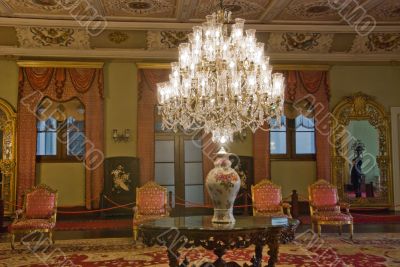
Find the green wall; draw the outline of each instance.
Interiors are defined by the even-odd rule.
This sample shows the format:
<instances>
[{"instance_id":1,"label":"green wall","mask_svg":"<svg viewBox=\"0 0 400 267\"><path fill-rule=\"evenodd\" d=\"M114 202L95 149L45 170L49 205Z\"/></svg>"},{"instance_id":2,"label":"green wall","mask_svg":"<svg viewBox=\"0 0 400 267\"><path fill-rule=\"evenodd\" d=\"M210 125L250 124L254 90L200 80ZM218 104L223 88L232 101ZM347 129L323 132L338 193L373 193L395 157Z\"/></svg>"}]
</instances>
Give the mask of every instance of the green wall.
<instances>
[{"instance_id":1,"label":"green wall","mask_svg":"<svg viewBox=\"0 0 400 267\"><path fill-rule=\"evenodd\" d=\"M107 63L104 68L105 80L105 138L105 157L122 156L137 156L137 100L137 69L135 63ZM112 139L112 129L118 129L119 134L127 128L130 129L131 133L130 141L126 143L115 143Z\"/></svg>"},{"instance_id":2,"label":"green wall","mask_svg":"<svg viewBox=\"0 0 400 267\"><path fill-rule=\"evenodd\" d=\"M79 206L85 206L85 169L83 163L42 163L36 165L37 180L39 183L43 183L49 185L50 187L58 190L58 205L66 207Z\"/></svg>"},{"instance_id":3,"label":"green wall","mask_svg":"<svg viewBox=\"0 0 400 267\"><path fill-rule=\"evenodd\" d=\"M16 110L17 105L18 91L18 67L15 60L0 60L0 98L2 98L9 102L14 108Z\"/></svg>"},{"instance_id":4,"label":"green wall","mask_svg":"<svg viewBox=\"0 0 400 267\"><path fill-rule=\"evenodd\" d=\"M104 67L105 87L105 157L120 156L136 156L137 142L137 69L134 62L107 62ZM400 66L354 66L334 65L330 71L331 103L331 109L345 96L361 91L374 96L388 109L392 106L400 106ZM38 181L49 184L60 191L60 206L77 206L84 205L84 167L80 164L38 164ZM271 161L272 180L283 186L283 195L288 196L294 188L302 195L307 195L307 186L316 179L315 161ZM0 60L0 97L5 99L15 106L17 102L18 68L14 60ZM252 156L252 135L249 131L244 141L238 141L228 146L230 152L245 156ZM115 128L121 131L126 128L131 129L131 140L127 143L114 143L112 139L112 131Z\"/></svg>"}]
</instances>

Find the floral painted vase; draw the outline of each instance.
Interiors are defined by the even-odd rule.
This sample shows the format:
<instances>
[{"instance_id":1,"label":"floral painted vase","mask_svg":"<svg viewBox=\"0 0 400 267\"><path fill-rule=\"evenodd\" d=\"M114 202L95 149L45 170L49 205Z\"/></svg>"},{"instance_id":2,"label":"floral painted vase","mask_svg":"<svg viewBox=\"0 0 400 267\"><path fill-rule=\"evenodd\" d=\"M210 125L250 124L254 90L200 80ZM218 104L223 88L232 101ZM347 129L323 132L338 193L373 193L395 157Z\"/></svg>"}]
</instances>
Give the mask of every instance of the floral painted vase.
<instances>
[{"instance_id":1,"label":"floral painted vase","mask_svg":"<svg viewBox=\"0 0 400 267\"><path fill-rule=\"evenodd\" d=\"M240 178L234 169L231 168L231 162L229 159L229 154L222 148L217 154L217 156L214 162L214 167L208 174L206 180L206 187L211 198L214 210L214 214L212 220L213 223L234 223L235 221L233 214L233 205L241 184Z\"/></svg>"}]
</instances>

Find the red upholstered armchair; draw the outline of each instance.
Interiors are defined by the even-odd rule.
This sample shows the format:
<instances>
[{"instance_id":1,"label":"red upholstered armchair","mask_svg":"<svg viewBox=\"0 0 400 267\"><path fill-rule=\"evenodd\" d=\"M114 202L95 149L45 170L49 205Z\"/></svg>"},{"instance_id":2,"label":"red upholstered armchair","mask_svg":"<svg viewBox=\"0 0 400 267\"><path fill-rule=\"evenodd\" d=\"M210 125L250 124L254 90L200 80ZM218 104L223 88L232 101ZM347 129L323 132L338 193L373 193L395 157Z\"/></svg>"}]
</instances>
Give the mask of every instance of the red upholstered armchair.
<instances>
[{"instance_id":1,"label":"red upholstered armchair","mask_svg":"<svg viewBox=\"0 0 400 267\"><path fill-rule=\"evenodd\" d=\"M339 203L339 200L336 186L334 186L322 179L309 186L308 191L309 191L310 211L312 226L313 231L316 223L317 227L318 235L321 236L321 225L335 225L339 227L339 234L341 234L343 225L349 225L350 231L350 237L352 240L353 234L353 218L349 211L350 206L346 203ZM347 212L343 213L341 212L341 208L345 208Z\"/></svg>"},{"instance_id":2,"label":"red upholstered armchair","mask_svg":"<svg viewBox=\"0 0 400 267\"><path fill-rule=\"evenodd\" d=\"M54 243L53 236L53 230L56 224L57 202L57 191L52 189L47 186L42 184L34 187L26 192L24 196L24 200L23 209L17 210L16 213L16 217L9 227L9 230L11 234L11 246L14 250L15 235L21 233L41 232L49 234L49 241L51 245Z\"/></svg>"},{"instance_id":3,"label":"red upholstered armchair","mask_svg":"<svg viewBox=\"0 0 400 267\"><path fill-rule=\"evenodd\" d=\"M138 225L146 221L157 219L163 217L169 216L170 208L167 201L167 189L163 187L152 181L150 181L141 187L136 189L136 205L133 209L134 214L133 223L133 237L135 242L138 237Z\"/></svg>"},{"instance_id":4,"label":"red upholstered armchair","mask_svg":"<svg viewBox=\"0 0 400 267\"><path fill-rule=\"evenodd\" d=\"M270 180L264 179L257 184L251 187L252 198L253 204L253 216L282 216L291 217L290 211L290 207L291 207L289 203L282 203L282 198L281 187L273 183Z\"/></svg>"},{"instance_id":5,"label":"red upholstered armchair","mask_svg":"<svg viewBox=\"0 0 400 267\"><path fill-rule=\"evenodd\" d=\"M292 206L288 203L283 203L282 198L281 187L273 183L270 180L264 179L257 184L251 186L251 190L253 206L253 216L267 216L286 217L291 218L290 207ZM290 228L282 232L282 237L281 241L285 243L285 242L294 240L296 230L300 222L298 221L292 224Z\"/></svg>"}]
</instances>

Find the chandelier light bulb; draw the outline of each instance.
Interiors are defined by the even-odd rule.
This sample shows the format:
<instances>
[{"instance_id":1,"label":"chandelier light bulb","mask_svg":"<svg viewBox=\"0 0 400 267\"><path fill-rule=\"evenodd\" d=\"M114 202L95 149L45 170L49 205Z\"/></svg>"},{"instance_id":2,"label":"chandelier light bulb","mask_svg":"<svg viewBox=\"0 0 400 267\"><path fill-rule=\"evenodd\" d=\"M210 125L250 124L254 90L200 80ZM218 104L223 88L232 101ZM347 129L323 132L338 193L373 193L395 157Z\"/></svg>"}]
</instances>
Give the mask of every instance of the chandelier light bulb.
<instances>
[{"instance_id":1,"label":"chandelier light bulb","mask_svg":"<svg viewBox=\"0 0 400 267\"><path fill-rule=\"evenodd\" d=\"M255 30L251 29L244 30L245 19L237 18L228 32L228 26L225 22L229 21L230 13L225 10L220 10L216 13L206 16L206 21L200 26L193 27L193 32L188 36L189 42L180 44L178 50L179 54L178 61L171 63L171 74L168 81L157 84L158 94L159 112L162 118L162 129L167 130L172 130L176 132L179 128L186 130L202 129L207 133L212 133L212 140L224 143L233 140L234 133L250 128L253 132L273 119L279 121L283 111L285 81L282 73L272 73L272 68L269 62L269 57L265 55L265 44L256 41Z\"/></svg>"}]
</instances>

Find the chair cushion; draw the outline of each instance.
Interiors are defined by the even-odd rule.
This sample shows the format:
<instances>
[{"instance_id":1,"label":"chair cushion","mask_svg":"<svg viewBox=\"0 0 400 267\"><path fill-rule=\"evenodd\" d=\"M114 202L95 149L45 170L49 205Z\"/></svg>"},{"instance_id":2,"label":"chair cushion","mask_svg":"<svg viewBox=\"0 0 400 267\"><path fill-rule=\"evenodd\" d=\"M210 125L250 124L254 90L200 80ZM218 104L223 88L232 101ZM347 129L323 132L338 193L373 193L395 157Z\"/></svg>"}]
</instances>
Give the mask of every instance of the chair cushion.
<instances>
[{"instance_id":1,"label":"chair cushion","mask_svg":"<svg viewBox=\"0 0 400 267\"><path fill-rule=\"evenodd\" d=\"M317 188L313 189L311 193L312 195L312 205L318 208L319 207L334 206L338 203L337 192L336 188L330 187L326 187L324 188Z\"/></svg>"},{"instance_id":2,"label":"chair cushion","mask_svg":"<svg viewBox=\"0 0 400 267\"><path fill-rule=\"evenodd\" d=\"M270 206L275 207L280 206L282 198L280 188L274 187L267 185L262 185L257 188L254 188L254 203L256 204L257 208L261 208L261 206Z\"/></svg>"},{"instance_id":3,"label":"chair cushion","mask_svg":"<svg viewBox=\"0 0 400 267\"><path fill-rule=\"evenodd\" d=\"M26 199L26 210L25 214L26 218L31 219L47 219L51 217L54 211L56 195L47 191L43 189L39 189L34 191L27 194Z\"/></svg>"},{"instance_id":4,"label":"chair cushion","mask_svg":"<svg viewBox=\"0 0 400 267\"><path fill-rule=\"evenodd\" d=\"M263 216L278 217L282 217L289 218L289 216L281 211L271 211L267 212L263 211L256 211L260 214L257 214Z\"/></svg>"},{"instance_id":5,"label":"chair cushion","mask_svg":"<svg viewBox=\"0 0 400 267\"><path fill-rule=\"evenodd\" d=\"M19 230L38 229L51 229L55 227L55 222L50 222L49 220L41 219L27 219L25 220L21 220L11 224L10 226L10 230Z\"/></svg>"},{"instance_id":6,"label":"chair cushion","mask_svg":"<svg viewBox=\"0 0 400 267\"><path fill-rule=\"evenodd\" d=\"M166 206L165 200L166 196L164 191L156 190L148 190L144 191L140 191L137 205L138 209L138 214L143 215L162 215L166 213L166 211L165 204Z\"/></svg>"},{"instance_id":7,"label":"chair cushion","mask_svg":"<svg viewBox=\"0 0 400 267\"><path fill-rule=\"evenodd\" d=\"M350 222L354 219L353 218L351 215L343 213L337 212L318 212L312 216L312 220L315 221L335 221L346 222Z\"/></svg>"}]
</instances>

